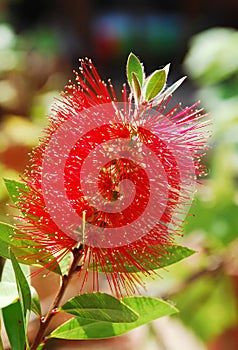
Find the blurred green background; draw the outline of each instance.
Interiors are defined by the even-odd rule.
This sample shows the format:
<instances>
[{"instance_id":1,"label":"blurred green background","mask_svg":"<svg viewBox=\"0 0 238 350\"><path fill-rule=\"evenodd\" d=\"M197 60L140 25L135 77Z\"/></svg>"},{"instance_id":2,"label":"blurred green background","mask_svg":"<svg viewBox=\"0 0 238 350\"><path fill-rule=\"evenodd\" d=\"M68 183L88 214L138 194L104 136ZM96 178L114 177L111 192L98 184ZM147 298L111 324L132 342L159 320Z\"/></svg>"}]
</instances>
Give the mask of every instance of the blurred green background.
<instances>
[{"instance_id":1,"label":"blurred green background","mask_svg":"<svg viewBox=\"0 0 238 350\"><path fill-rule=\"evenodd\" d=\"M103 78L113 78L116 90L120 91L120 85L125 79L125 64L128 53L132 51L140 57L149 72L171 61L172 67L169 83L183 75L189 75L187 80L174 97L175 103L191 104L199 99L213 121L213 132L204 161L208 169L208 176L202 180L184 227L185 235L179 242L194 249L199 253L159 274L163 277L149 283L148 294L168 298L176 303L181 312L168 323L154 323L146 330L142 349L149 350L159 349L164 350L238 350L238 344L238 195L238 35L237 26L238 4L237 0L217 1L132 1L98 1L76 0L60 1L1 0L0 5L0 220L11 222L13 218L5 216L14 212L7 204L9 200L1 178L6 177L18 179L27 164L28 153L37 142L49 114L51 104L73 75L72 70L78 67L78 58L86 56L91 57ZM101 349L94 344L90 349Z\"/></svg>"}]
</instances>

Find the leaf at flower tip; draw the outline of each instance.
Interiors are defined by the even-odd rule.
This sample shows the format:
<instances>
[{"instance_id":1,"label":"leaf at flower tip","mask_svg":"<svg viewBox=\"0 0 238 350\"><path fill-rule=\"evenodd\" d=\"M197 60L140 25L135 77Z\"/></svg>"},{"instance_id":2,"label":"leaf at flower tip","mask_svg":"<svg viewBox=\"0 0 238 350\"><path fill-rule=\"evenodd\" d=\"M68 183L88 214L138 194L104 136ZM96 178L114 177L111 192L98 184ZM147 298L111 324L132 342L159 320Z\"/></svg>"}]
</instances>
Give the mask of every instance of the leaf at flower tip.
<instances>
[{"instance_id":1,"label":"leaf at flower tip","mask_svg":"<svg viewBox=\"0 0 238 350\"><path fill-rule=\"evenodd\" d=\"M139 315L137 321L129 323L117 323L103 322L75 317L63 324L52 332L48 337L51 338L56 338L76 340L97 339L114 337L125 333L137 327L150 322L158 318L178 312L178 310L172 305L162 300L155 298L139 296L134 297L129 297L121 299L126 305Z\"/></svg>"},{"instance_id":2,"label":"leaf at flower tip","mask_svg":"<svg viewBox=\"0 0 238 350\"><path fill-rule=\"evenodd\" d=\"M13 267L15 274L16 281L19 297L21 307L22 311L23 320L24 326L26 343L28 340L28 334L27 332L31 309L31 303L32 301L31 296L31 292L30 287L24 274L22 271L18 262L12 251L10 249L10 255Z\"/></svg>"},{"instance_id":3,"label":"leaf at flower tip","mask_svg":"<svg viewBox=\"0 0 238 350\"><path fill-rule=\"evenodd\" d=\"M75 297L70 300L63 305L60 309L65 312L69 313L81 318L90 319L96 321L101 321L117 323L120 322L133 322L138 319L138 315L121 301L114 297L108 294L104 293L86 293Z\"/></svg>"},{"instance_id":4,"label":"leaf at flower tip","mask_svg":"<svg viewBox=\"0 0 238 350\"><path fill-rule=\"evenodd\" d=\"M122 264L120 259L116 265L116 271L123 273L134 273L143 272L143 270L149 271L156 270L160 269L173 264L177 262L190 256L196 252L189 248L177 245L166 246L166 248L159 245L153 247L153 249L158 251L158 255L156 258L150 254L145 251L143 254L137 255L131 255L136 261L137 264ZM106 261L107 265L103 266L103 270L100 266L97 266L97 272L105 272L107 273L114 272L115 268L112 266L110 260ZM89 267L93 270L96 269L92 266Z\"/></svg>"},{"instance_id":5,"label":"leaf at flower tip","mask_svg":"<svg viewBox=\"0 0 238 350\"><path fill-rule=\"evenodd\" d=\"M171 63L170 65L170 63L166 65L163 69L165 71L166 77L166 81L169 73Z\"/></svg>"},{"instance_id":6,"label":"leaf at flower tip","mask_svg":"<svg viewBox=\"0 0 238 350\"><path fill-rule=\"evenodd\" d=\"M2 309L2 316L8 338L11 345L11 348L15 350L24 350L25 348L25 335L24 324L22 315L22 311L19 299L18 301L17 301Z\"/></svg>"},{"instance_id":7,"label":"leaf at flower tip","mask_svg":"<svg viewBox=\"0 0 238 350\"><path fill-rule=\"evenodd\" d=\"M19 262L28 265L39 267L43 267L47 266L47 269L58 274L62 274L58 263L54 260L54 256L47 251L47 256L43 254L40 254L40 249L41 249L39 244L37 244L38 248L34 248L35 244L32 240L23 240L18 237L20 236L16 234L16 228L8 224L0 222L0 256L10 260L9 251L10 246L14 254L18 259ZM49 261L54 261L50 266Z\"/></svg>"},{"instance_id":8,"label":"leaf at flower tip","mask_svg":"<svg viewBox=\"0 0 238 350\"><path fill-rule=\"evenodd\" d=\"M153 100L153 101L152 105L155 106L159 104L162 100L167 98L171 95L172 95L174 91L176 91L179 87L184 81L186 78L186 76L184 76L169 87L161 94Z\"/></svg>"},{"instance_id":9,"label":"leaf at flower tip","mask_svg":"<svg viewBox=\"0 0 238 350\"><path fill-rule=\"evenodd\" d=\"M136 73L132 72L132 88L134 95L135 103L138 104L141 96L141 88L140 83L137 77Z\"/></svg>"},{"instance_id":10,"label":"leaf at flower tip","mask_svg":"<svg viewBox=\"0 0 238 350\"><path fill-rule=\"evenodd\" d=\"M163 69L159 70L157 70L148 77L146 81L145 90L145 100L149 101L156 97L163 89L166 83L166 71Z\"/></svg>"},{"instance_id":11,"label":"leaf at flower tip","mask_svg":"<svg viewBox=\"0 0 238 350\"><path fill-rule=\"evenodd\" d=\"M144 70L143 65L136 56L132 53L130 53L128 57L126 68L128 82L133 90L133 85L132 81L133 81L132 73L134 72L136 75L140 84L140 86L142 86L144 79Z\"/></svg>"},{"instance_id":12,"label":"leaf at flower tip","mask_svg":"<svg viewBox=\"0 0 238 350\"><path fill-rule=\"evenodd\" d=\"M4 179L4 182L6 187L13 202L14 203L16 203L18 199L18 198L22 193L26 192L30 191L29 190L25 183L19 181L8 179Z\"/></svg>"}]
</instances>

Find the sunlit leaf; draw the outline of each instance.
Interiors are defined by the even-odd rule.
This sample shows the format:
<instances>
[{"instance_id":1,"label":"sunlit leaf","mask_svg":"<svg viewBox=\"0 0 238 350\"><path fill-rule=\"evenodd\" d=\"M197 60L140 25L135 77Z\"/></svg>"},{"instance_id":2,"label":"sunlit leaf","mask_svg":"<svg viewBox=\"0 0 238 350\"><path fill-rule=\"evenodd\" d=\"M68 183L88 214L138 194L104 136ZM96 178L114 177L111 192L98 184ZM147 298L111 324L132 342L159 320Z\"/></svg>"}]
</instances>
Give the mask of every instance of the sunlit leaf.
<instances>
[{"instance_id":1,"label":"sunlit leaf","mask_svg":"<svg viewBox=\"0 0 238 350\"><path fill-rule=\"evenodd\" d=\"M110 295L103 293L86 293L75 297L70 300L64 304L61 308L61 310L79 317L99 321L103 321L116 323L119 322L133 322L138 319L138 315L135 313L122 302L116 298Z\"/></svg>"},{"instance_id":2,"label":"sunlit leaf","mask_svg":"<svg viewBox=\"0 0 238 350\"><path fill-rule=\"evenodd\" d=\"M185 77L183 77L170 86L162 93L157 96L153 101L152 105L155 106L160 103L163 99L165 99L174 93L184 81L186 79L186 75Z\"/></svg>"},{"instance_id":3,"label":"sunlit leaf","mask_svg":"<svg viewBox=\"0 0 238 350\"><path fill-rule=\"evenodd\" d=\"M164 69L160 69L162 70L157 70L148 77L146 81L145 90L145 98L148 102L149 101L157 96L163 89L165 85L166 81L166 73Z\"/></svg>"},{"instance_id":4,"label":"sunlit leaf","mask_svg":"<svg viewBox=\"0 0 238 350\"><path fill-rule=\"evenodd\" d=\"M52 332L49 336L50 338L73 339L71 340L84 339L92 339L109 338L123 334L137 327L152 321L163 316L172 314L177 312L176 308L170 304L160 299L147 297L128 297L121 300L135 312L140 316L137 321L129 323L117 323L103 322L75 317L62 325Z\"/></svg>"},{"instance_id":5,"label":"sunlit leaf","mask_svg":"<svg viewBox=\"0 0 238 350\"><path fill-rule=\"evenodd\" d=\"M156 97L163 89L165 85L166 81L166 73L164 69L159 69L161 70L157 70L153 73L146 79L145 90L145 98L148 102L149 101Z\"/></svg>"},{"instance_id":6,"label":"sunlit leaf","mask_svg":"<svg viewBox=\"0 0 238 350\"><path fill-rule=\"evenodd\" d=\"M133 88L133 78L132 73L134 72L136 75L140 86L142 86L144 78L144 72L143 65L136 56L132 53L130 53L128 57L126 68L127 76L129 84L130 84L131 88Z\"/></svg>"}]
</instances>

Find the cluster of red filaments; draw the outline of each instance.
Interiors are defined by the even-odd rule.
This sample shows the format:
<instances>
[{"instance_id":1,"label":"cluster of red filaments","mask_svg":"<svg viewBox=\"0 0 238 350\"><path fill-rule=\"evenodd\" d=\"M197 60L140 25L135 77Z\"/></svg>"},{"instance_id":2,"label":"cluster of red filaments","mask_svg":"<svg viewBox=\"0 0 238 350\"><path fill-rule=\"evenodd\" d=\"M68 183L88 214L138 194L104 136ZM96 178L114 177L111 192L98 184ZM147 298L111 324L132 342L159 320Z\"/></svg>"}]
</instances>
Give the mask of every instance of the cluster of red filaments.
<instances>
[{"instance_id":1,"label":"cluster of red filaments","mask_svg":"<svg viewBox=\"0 0 238 350\"><path fill-rule=\"evenodd\" d=\"M99 290L98 272L104 272L111 290L118 295L134 293L138 285L144 285L138 272L148 275L152 274L156 267L160 268L160 258L167 254L166 247L172 244L174 235L180 232L181 222L175 218L174 212L179 204L183 204L188 193L181 194L181 176L176 158L169 148L169 141L167 144L157 136L160 132L161 125L161 118L168 121L178 131L174 138L174 144L178 143L179 152L183 154L183 147L189 150L193 159L197 175L203 175L204 170L200 163L206 140L204 129L206 122L201 122L204 117L196 104L182 110L180 105L167 112L166 109L169 99L163 99L156 109L156 116L148 117L146 122L142 122L143 113L150 107L149 103L143 106L144 111L137 112L131 108L133 96L127 94L125 84L122 91L122 103L125 107L123 115L121 108L117 108L118 101L111 82L105 83L101 79L90 59L81 60L81 66L79 71L76 75L77 84L70 83L65 89L61 99L54 107L53 114L50 118L49 125L45 131L45 136L31 154L31 162L25 173L25 183L28 189L19 198L17 205L23 213L22 223L18 225L17 232L20 238L25 238L32 241L34 246L43 250L38 255L51 253L58 261L79 243L58 227L46 207L42 189L42 164L45 152L50 140L61 125L71 118L72 114L76 115L89 108L104 104L113 103L118 114L116 120L111 125L93 130L87 134L87 138L81 138L72 150L67 160L65 170L65 189L72 206L80 217L85 213L85 232L87 236L87 224L103 228L128 225L139 217L145 209L149 200L150 192L150 180L144 168L140 166L127 157L128 149L124 149L120 158L109 160L102 168L97 179L98 190L103 198L109 202L119 201L122 196L120 189L120 183L124 180L130 180L135 185L135 196L133 202L123 211L116 213L106 213L91 205L85 197L79 185L80 173L83 162L95 144L100 144L110 139L124 138L144 144L154 153L164 168L168 180L167 200L163 208L163 212L154 227L139 239L124 245L106 248L85 244L84 251L83 268L80 273L82 289L87 280L88 274L92 272L93 290ZM129 114L133 110L133 117ZM186 167L186 159L183 166ZM154 206L160 206L159 202ZM78 123L84 122L79 119Z\"/></svg>"}]
</instances>

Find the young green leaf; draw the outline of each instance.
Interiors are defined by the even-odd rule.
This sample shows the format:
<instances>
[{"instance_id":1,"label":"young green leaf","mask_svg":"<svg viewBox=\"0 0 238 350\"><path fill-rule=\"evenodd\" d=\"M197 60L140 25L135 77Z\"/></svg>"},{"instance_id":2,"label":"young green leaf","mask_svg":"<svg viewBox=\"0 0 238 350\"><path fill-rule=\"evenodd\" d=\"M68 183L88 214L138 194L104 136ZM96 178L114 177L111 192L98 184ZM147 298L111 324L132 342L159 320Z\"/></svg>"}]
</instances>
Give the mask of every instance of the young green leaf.
<instances>
[{"instance_id":1,"label":"young green leaf","mask_svg":"<svg viewBox=\"0 0 238 350\"><path fill-rule=\"evenodd\" d=\"M61 308L61 310L79 317L93 320L97 321L114 322L114 323L121 322L133 322L137 320L138 316L135 312L125 305L124 303L110 295L103 293L86 293L75 297L70 300L64 304Z\"/></svg>"},{"instance_id":2,"label":"young green leaf","mask_svg":"<svg viewBox=\"0 0 238 350\"><path fill-rule=\"evenodd\" d=\"M132 89L133 87L133 78L132 74L133 72L136 74L138 81L141 87L143 85L144 77L144 70L143 65L136 56L132 53L130 53L128 57L126 68L127 76L128 81Z\"/></svg>"},{"instance_id":3,"label":"young green leaf","mask_svg":"<svg viewBox=\"0 0 238 350\"><path fill-rule=\"evenodd\" d=\"M24 350L25 348L25 334L24 325L21 306L19 300L2 309L2 316L8 338L11 345L11 348L15 350Z\"/></svg>"},{"instance_id":4,"label":"young green leaf","mask_svg":"<svg viewBox=\"0 0 238 350\"><path fill-rule=\"evenodd\" d=\"M16 281L19 297L20 303L22 310L23 320L25 332L25 337L27 343L28 340L28 335L27 333L30 314L31 308L31 292L30 287L23 272L22 271L12 251L10 249L10 256L15 274Z\"/></svg>"},{"instance_id":5,"label":"young green leaf","mask_svg":"<svg viewBox=\"0 0 238 350\"><path fill-rule=\"evenodd\" d=\"M132 72L132 90L134 94L135 103L138 104L141 96L141 88L140 83L137 77L136 73Z\"/></svg>"},{"instance_id":6,"label":"young green leaf","mask_svg":"<svg viewBox=\"0 0 238 350\"><path fill-rule=\"evenodd\" d=\"M76 340L83 339L92 339L109 338L123 334L137 327L152 321L158 318L175 313L178 311L174 306L160 299L147 297L140 297L131 297L123 298L122 301L135 312L140 316L137 321L129 323L124 322L122 323L116 323L104 322L76 317L66 322L51 333L48 337L51 338L56 338Z\"/></svg>"},{"instance_id":7,"label":"young green leaf","mask_svg":"<svg viewBox=\"0 0 238 350\"><path fill-rule=\"evenodd\" d=\"M157 96L163 89L166 83L166 71L163 69L159 70L157 70L148 77L146 81L145 88L145 98L148 102L149 101Z\"/></svg>"},{"instance_id":8,"label":"young green leaf","mask_svg":"<svg viewBox=\"0 0 238 350\"><path fill-rule=\"evenodd\" d=\"M0 256L10 260L9 251L9 247L11 248L15 256L18 257L19 262L28 265L33 265L37 267L42 267L48 266L47 268L52 271L61 275L61 271L58 264L54 259L53 255L47 252L47 255L39 254L40 247L38 243L36 248L34 247L35 243L30 240L25 240L20 239L20 236L16 234L16 228L12 226L5 223L0 223ZM53 265L48 265L50 260L55 262L51 264Z\"/></svg>"},{"instance_id":9,"label":"young green leaf","mask_svg":"<svg viewBox=\"0 0 238 350\"><path fill-rule=\"evenodd\" d=\"M170 96L173 92L177 90L178 88L183 82L186 78L186 77L187 76L183 77L177 81L169 87L161 94L153 100L153 106L155 106L159 104L163 99L165 99Z\"/></svg>"}]
</instances>

